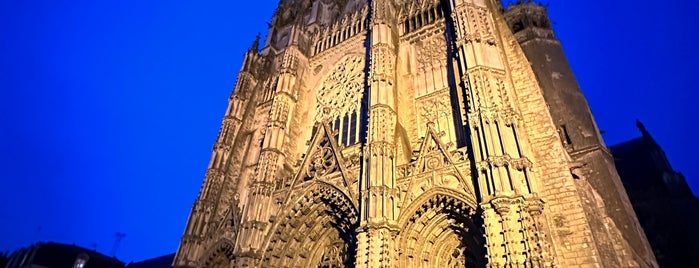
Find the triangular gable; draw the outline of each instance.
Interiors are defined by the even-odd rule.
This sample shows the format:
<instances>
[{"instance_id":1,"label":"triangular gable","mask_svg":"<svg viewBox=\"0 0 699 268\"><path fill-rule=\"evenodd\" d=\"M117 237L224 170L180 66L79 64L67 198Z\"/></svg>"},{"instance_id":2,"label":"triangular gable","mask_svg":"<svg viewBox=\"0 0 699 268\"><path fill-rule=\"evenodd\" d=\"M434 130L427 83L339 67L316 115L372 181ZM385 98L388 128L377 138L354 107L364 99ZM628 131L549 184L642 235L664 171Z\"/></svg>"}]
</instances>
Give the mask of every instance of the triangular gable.
<instances>
[{"instance_id":1,"label":"triangular gable","mask_svg":"<svg viewBox=\"0 0 699 268\"><path fill-rule=\"evenodd\" d=\"M338 145L333 132L327 123L317 123L316 128L316 132L310 142L308 149L297 173L292 182L291 187L304 181L320 178L339 171L341 175L343 187L348 188L349 184L347 180L347 173L345 169L344 160L341 156L341 152Z\"/></svg>"},{"instance_id":2,"label":"triangular gable","mask_svg":"<svg viewBox=\"0 0 699 268\"><path fill-rule=\"evenodd\" d=\"M442 189L448 189L460 191L469 196L475 197L475 193L471 182L465 180L470 177L464 175L459 168L455 165L450 153L447 150L447 146L441 142L440 134L435 131L430 123L428 124L426 133L423 139L417 154L416 159L412 162L413 168L410 176L415 176L409 183L406 189L406 195L404 196L403 207L405 207L421 194L435 187L442 187ZM455 179L460 187L452 187L445 185L443 180L437 180L425 179L425 175L430 176L429 174L440 169L437 177L441 177L447 174Z\"/></svg>"},{"instance_id":3,"label":"triangular gable","mask_svg":"<svg viewBox=\"0 0 699 268\"><path fill-rule=\"evenodd\" d=\"M433 155L438 152L443 158L440 163L434 163L435 164L439 164L440 166L444 164L453 164L450 155L447 150L447 146L441 142L440 135L438 135L429 123L427 127L427 132L423 140L419 150L415 164L416 172L421 173L427 171L436 167L430 162L426 161L426 156Z\"/></svg>"},{"instance_id":4,"label":"triangular gable","mask_svg":"<svg viewBox=\"0 0 699 268\"><path fill-rule=\"evenodd\" d=\"M441 142L440 136L433 128L433 124L427 124L427 132L421 145L415 164L415 173L422 173L431 171L435 169L447 166L452 168L457 175L456 178L465 187L467 192L475 194L473 190L465 180L467 177L455 166L450 154L447 150L447 146ZM436 155L441 157L441 161L433 161Z\"/></svg>"}]
</instances>

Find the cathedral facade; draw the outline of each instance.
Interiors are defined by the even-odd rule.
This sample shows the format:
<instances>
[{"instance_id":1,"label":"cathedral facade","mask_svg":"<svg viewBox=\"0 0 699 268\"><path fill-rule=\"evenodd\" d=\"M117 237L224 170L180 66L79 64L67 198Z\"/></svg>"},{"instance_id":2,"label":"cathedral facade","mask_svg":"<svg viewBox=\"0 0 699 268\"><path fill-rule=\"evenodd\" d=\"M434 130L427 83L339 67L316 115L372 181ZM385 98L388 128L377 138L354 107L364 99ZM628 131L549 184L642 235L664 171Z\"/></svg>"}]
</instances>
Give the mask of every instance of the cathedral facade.
<instances>
[{"instance_id":1,"label":"cathedral facade","mask_svg":"<svg viewBox=\"0 0 699 268\"><path fill-rule=\"evenodd\" d=\"M246 53L218 135L199 196L193 206L172 267L658 267L654 257L590 111L551 26L544 6L531 2L512 4L505 8L499 0L282 0L273 16L266 40L256 40Z\"/></svg>"}]
</instances>

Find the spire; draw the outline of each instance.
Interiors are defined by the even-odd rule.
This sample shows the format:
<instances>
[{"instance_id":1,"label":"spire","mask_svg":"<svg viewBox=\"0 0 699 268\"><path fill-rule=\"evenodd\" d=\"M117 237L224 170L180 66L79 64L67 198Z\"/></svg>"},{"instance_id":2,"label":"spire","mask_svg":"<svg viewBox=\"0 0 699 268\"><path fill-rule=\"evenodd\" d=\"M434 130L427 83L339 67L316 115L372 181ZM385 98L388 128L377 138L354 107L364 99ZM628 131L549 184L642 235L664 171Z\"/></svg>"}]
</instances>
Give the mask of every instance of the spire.
<instances>
[{"instance_id":1,"label":"spire","mask_svg":"<svg viewBox=\"0 0 699 268\"><path fill-rule=\"evenodd\" d=\"M373 21L377 24L386 23L390 22L394 12L393 7L395 3L391 0L373 0L369 2L372 8L371 15Z\"/></svg>"},{"instance_id":2,"label":"spire","mask_svg":"<svg viewBox=\"0 0 699 268\"><path fill-rule=\"evenodd\" d=\"M260 37L260 33L258 32L255 38L255 39L252 44L248 50L249 51L254 51L256 54L259 50L259 45Z\"/></svg>"},{"instance_id":3,"label":"spire","mask_svg":"<svg viewBox=\"0 0 699 268\"><path fill-rule=\"evenodd\" d=\"M649 132L647 130L643 123L638 119L636 119L636 125L638 129L639 129L643 136L643 137L647 137L651 138L651 136Z\"/></svg>"},{"instance_id":4,"label":"spire","mask_svg":"<svg viewBox=\"0 0 699 268\"><path fill-rule=\"evenodd\" d=\"M662 150L659 145L647 130L645 126L641 121L637 119L636 121L636 125L642 135L642 138L648 141L662 151Z\"/></svg>"}]
</instances>

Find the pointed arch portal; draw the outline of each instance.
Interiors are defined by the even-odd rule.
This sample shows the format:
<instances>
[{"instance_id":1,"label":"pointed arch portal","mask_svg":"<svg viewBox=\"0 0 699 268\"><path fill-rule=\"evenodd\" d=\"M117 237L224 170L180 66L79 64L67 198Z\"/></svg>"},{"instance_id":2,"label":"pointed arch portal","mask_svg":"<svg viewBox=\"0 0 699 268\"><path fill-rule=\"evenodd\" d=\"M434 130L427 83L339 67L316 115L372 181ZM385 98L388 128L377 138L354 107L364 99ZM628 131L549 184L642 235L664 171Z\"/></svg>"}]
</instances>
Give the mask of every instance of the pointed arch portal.
<instances>
[{"instance_id":1,"label":"pointed arch portal","mask_svg":"<svg viewBox=\"0 0 699 268\"><path fill-rule=\"evenodd\" d=\"M409 213L401 221L401 231L397 239L399 254L398 267L484 267L487 262L485 258L485 240L482 229L482 224L473 207L463 200L454 196L440 193L426 193L404 212Z\"/></svg>"},{"instance_id":2,"label":"pointed arch portal","mask_svg":"<svg viewBox=\"0 0 699 268\"><path fill-rule=\"evenodd\" d=\"M333 186L316 180L300 190L304 192L276 219L280 222L273 231L262 260L262 267L353 267L356 253L356 230L358 226L358 213L356 207L349 197Z\"/></svg>"},{"instance_id":3,"label":"pointed arch portal","mask_svg":"<svg viewBox=\"0 0 699 268\"><path fill-rule=\"evenodd\" d=\"M203 267L218 268L229 268L234 258L233 251L234 247L232 242L227 240L221 240L212 247L210 252L204 256L208 256L203 260Z\"/></svg>"}]
</instances>

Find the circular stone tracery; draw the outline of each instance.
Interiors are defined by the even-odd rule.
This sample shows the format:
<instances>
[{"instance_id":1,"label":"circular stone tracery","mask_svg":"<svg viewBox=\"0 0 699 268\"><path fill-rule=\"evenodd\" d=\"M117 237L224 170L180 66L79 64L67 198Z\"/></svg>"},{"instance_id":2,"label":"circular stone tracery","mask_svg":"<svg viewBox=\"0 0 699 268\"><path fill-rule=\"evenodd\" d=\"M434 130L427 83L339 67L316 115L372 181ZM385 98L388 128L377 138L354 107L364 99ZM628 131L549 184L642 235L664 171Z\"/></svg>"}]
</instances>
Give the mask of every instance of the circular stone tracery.
<instances>
[{"instance_id":1,"label":"circular stone tracery","mask_svg":"<svg viewBox=\"0 0 699 268\"><path fill-rule=\"evenodd\" d=\"M316 121L320 122L324 119L333 119L358 110L363 95L364 87L364 58L357 56L348 56L339 62L336 67L324 80L317 96L318 104L316 111Z\"/></svg>"}]
</instances>

